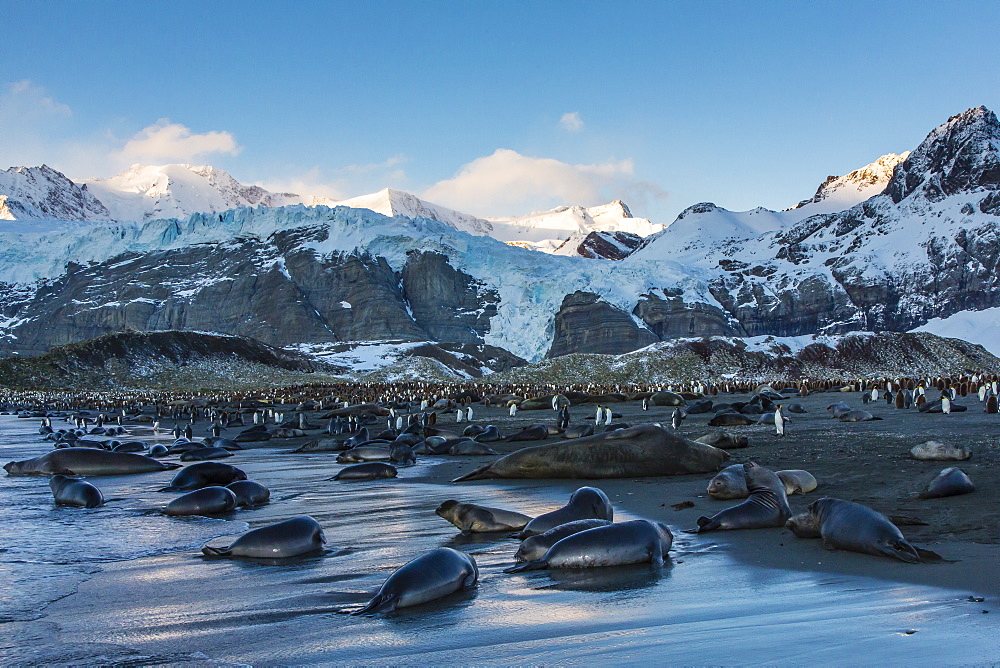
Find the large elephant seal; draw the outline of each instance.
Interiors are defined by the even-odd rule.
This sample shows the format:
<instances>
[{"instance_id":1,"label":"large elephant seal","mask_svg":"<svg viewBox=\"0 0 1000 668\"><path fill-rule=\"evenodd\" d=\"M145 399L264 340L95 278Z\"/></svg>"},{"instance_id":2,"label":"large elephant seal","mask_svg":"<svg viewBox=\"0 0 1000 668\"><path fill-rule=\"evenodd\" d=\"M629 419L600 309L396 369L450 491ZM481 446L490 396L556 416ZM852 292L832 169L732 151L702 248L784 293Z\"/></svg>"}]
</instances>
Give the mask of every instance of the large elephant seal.
<instances>
[{"instance_id":1,"label":"large elephant seal","mask_svg":"<svg viewBox=\"0 0 1000 668\"><path fill-rule=\"evenodd\" d=\"M860 504L833 498L825 497L811 503L808 510L816 519L825 547L890 557L909 563L918 563L924 561L940 561L941 557L935 553L915 547L906 540L898 528L881 513Z\"/></svg>"},{"instance_id":2,"label":"large elephant seal","mask_svg":"<svg viewBox=\"0 0 1000 668\"><path fill-rule=\"evenodd\" d=\"M541 558L509 568L503 572L511 573L532 570L570 568L587 568L624 565L648 562L661 565L672 545L673 537L666 525L645 520L635 520L627 522L598 527L572 534L556 542Z\"/></svg>"},{"instance_id":3,"label":"large elephant seal","mask_svg":"<svg viewBox=\"0 0 1000 668\"><path fill-rule=\"evenodd\" d=\"M566 506L539 516L529 522L516 537L522 539L543 533L551 529L575 520L588 519L599 519L613 521L614 511L608 498L602 490L592 487L581 487L572 494Z\"/></svg>"},{"instance_id":4,"label":"large elephant seal","mask_svg":"<svg viewBox=\"0 0 1000 668\"><path fill-rule=\"evenodd\" d=\"M766 528L783 526L792 513L788 504L784 484L775 473L753 462L748 462L743 465L750 497L740 504L717 513L710 518L703 516L698 519L698 528L690 533L703 533L715 530Z\"/></svg>"},{"instance_id":5,"label":"large elephant seal","mask_svg":"<svg viewBox=\"0 0 1000 668\"><path fill-rule=\"evenodd\" d=\"M516 562L532 561L540 558L558 541L572 534L601 526L606 526L612 524L610 520L600 519L582 519L559 525L543 533L527 537L521 543L514 557Z\"/></svg>"},{"instance_id":6,"label":"large elephant seal","mask_svg":"<svg viewBox=\"0 0 1000 668\"><path fill-rule=\"evenodd\" d=\"M245 472L231 465L218 462L209 461L194 464L187 467L177 473L172 480L170 485L159 491L188 491L210 486L219 485L225 486L234 481L247 479Z\"/></svg>"},{"instance_id":7,"label":"large elephant seal","mask_svg":"<svg viewBox=\"0 0 1000 668\"><path fill-rule=\"evenodd\" d=\"M187 493L169 502L163 510L164 514L171 516L211 515L221 514L233 511L237 506L237 499L234 493L226 487L216 486L210 486Z\"/></svg>"},{"instance_id":8,"label":"large elephant seal","mask_svg":"<svg viewBox=\"0 0 1000 668\"><path fill-rule=\"evenodd\" d=\"M105 501L102 493L97 487L85 481L56 474L51 477L49 481L56 505L89 508L95 508L103 505Z\"/></svg>"},{"instance_id":9,"label":"large elephant seal","mask_svg":"<svg viewBox=\"0 0 1000 668\"><path fill-rule=\"evenodd\" d=\"M652 394L648 399L650 404L654 406L681 406L685 404L685 401L681 395L667 391L660 391Z\"/></svg>"},{"instance_id":10,"label":"large elephant seal","mask_svg":"<svg viewBox=\"0 0 1000 668\"><path fill-rule=\"evenodd\" d=\"M938 441L927 441L913 447L910 451L910 456L915 459L921 460L940 461L964 461L970 459L972 455L972 450L967 446L957 446L945 444Z\"/></svg>"},{"instance_id":11,"label":"large elephant seal","mask_svg":"<svg viewBox=\"0 0 1000 668\"><path fill-rule=\"evenodd\" d=\"M352 613L356 615L394 610L398 608L414 606L434 600L456 592L472 588L478 581L478 567L472 556L450 548L438 548L411 561L396 570L384 583L377 594L363 608Z\"/></svg>"},{"instance_id":12,"label":"large elephant seal","mask_svg":"<svg viewBox=\"0 0 1000 668\"><path fill-rule=\"evenodd\" d=\"M342 481L348 481L372 480L398 477L398 470L392 465L382 462L366 462L366 463L351 465L346 467L337 473L331 480Z\"/></svg>"},{"instance_id":13,"label":"large elephant seal","mask_svg":"<svg viewBox=\"0 0 1000 668\"><path fill-rule=\"evenodd\" d=\"M144 455L117 452L88 448L70 447L51 451L37 458L16 462L10 462L3 467L9 475L52 475L56 474L93 476L134 474L164 471L179 468L179 463L165 463Z\"/></svg>"},{"instance_id":14,"label":"large elephant seal","mask_svg":"<svg viewBox=\"0 0 1000 668\"><path fill-rule=\"evenodd\" d=\"M918 497L924 499L945 497L966 494L975 491L975 486L967 474L957 467L949 467L941 471L927 486L924 490L919 493Z\"/></svg>"},{"instance_id":15,"label":"large elephant seal","mask_svg":"<svg viewBox=\"0 0 1000 668\"><path fill-rule=\"evenodd\" d=\"M225 485L236 497L237 507L247 507L251 508L268 503L270 496L270 490L265 486L257 482L246 480L239 480Z\"/></svg>"},{"instance_id":16,"label":"large elephant seal","mask_svg":"<svg viewBox=\"0 0 1000 668\"><path fill-rule=\"evenodd\" d=\"M227 547L213 547L206 545L201 549L204 555L212 557L235 557L273 559L289 558L320 550L326 542L322 529L316 520L308 516L300 516L279 523L263 527L247 532Z\"/></svg>"},{"instance_id":17,"label":"large elephant seal","mask_svg":"<svg viewBox=\"0 0 1000 668\"><path fill-rule=\"evenodd\" d=\"M521 449L456 479L455 482L490 478L609 478L678 475L716 471L730 455L723 450L688 440L669 430L653 425L639 425L634 427L596 434L592 436Z\"/></svg>"},{"instance_id":18,"label":"large elephant seal","mask_svg":"<svg viewBox=\"0 0 1000 668\"><path fill-rule=\"evenodd\" d=\"M490 532L520 530L531 521L531 517L512 511L464 503L453 500L446 500L435 510L436 514L452 523L464 533Z\"/></svg>"},{"instance_id":19,"label":"large elephant seal","mask_svg":"<svg viewBox=\"0 0 1000 668\"><path fill-rule=\"evenodd\" d=\"M818 521L809 511L792 516L785 522L785 528L790 529L798 538L820 538L821 536Z\"/></svg>"},{"instance_id":20,"label":"large elephant seal","mask_svg":"<svg viewBox=\"0 0 1000 668\"><path fill-rule=\"evenodd\" d=\"M718 448L727 450L745 448L749 446L748 436L736 436L723 430L716 430L695 439L695 442L706 444Z\"/></svg>"}]
</instances>

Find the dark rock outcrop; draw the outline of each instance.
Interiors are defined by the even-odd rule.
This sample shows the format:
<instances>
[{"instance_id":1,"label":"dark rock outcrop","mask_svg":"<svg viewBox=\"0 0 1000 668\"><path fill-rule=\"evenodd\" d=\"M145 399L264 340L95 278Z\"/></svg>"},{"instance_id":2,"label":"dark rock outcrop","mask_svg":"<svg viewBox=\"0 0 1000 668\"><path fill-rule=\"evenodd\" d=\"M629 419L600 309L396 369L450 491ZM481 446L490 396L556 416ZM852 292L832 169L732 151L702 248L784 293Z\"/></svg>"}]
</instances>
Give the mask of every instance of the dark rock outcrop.
<instances>
[{"instance_id":1,"label":"dark rock outcrop","mask_svg":"<svg viewBox=\"0 0 1000 668\"><path fill-rule=\"evenodd\" d=\"M495 291L486 289L467 274L455 269L447 256L440 253L414 251L409 254L402 272L402 290L415 323L434 340L458 343L479 343L489 331L490 319L496 314L499 297Z\"/></svg>"},{"instance_id":2,"label":"dark rock outcrop","mask_svg":"<svg viewBox=\"0 0 1000 668\"><path fill-rule=\"evenodd\" d=\"M738 336L744 334L738 322L732 324L727 314L719 308L703 303L686 303L680 295L670 294L670 290L662 290L666 299L654 293L643 294L632 313L641 319L659 339L686 337L697 337L718 335L725 336Z\"/></svg>"},{"instance_id":3,"label":"dark rock outcrop","mask_svg":"<svg viewBox=\"0 0 1000 668\"><path fill-rule=\"evenodd\" d=\"M592 293L578 291L565 297L555 318L555 330L551 347L547 356L556 357L573 352L595 352L617 354L632 351L658 341L656 336L647 329L641 328L631 315L616 308Z\"/></svg>"},{"instance_id":4,"label":"dark rock outcrop","mask_svg":"<svg viewBox=\"0 0 1000 668\"><path fill-rule=\"evenodd\" d=\"M633 233L622 231L595 231L586 235L582 241L576 242L577 237L571 237L557 248L557 252L564 250L567 245L576 243L575 251L579 256L594 259L622 260L634 251L641 245L643 238Z\"/></svg>"}]
</instances>

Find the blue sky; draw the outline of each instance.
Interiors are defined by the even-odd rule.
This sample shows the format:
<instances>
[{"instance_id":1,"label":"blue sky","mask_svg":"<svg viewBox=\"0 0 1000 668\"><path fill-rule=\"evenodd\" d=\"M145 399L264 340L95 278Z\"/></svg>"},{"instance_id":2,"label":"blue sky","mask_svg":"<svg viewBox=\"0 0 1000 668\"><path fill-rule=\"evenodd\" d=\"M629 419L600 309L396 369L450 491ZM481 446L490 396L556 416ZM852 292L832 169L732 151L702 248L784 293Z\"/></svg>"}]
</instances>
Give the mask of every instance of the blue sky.
<instances>
[{"instance_id":1,"label":"blue sky","mask_svg":"<svg viewBox=\"0 0 1000 668\"><path fill-rule=\"evenodd\" d=\"M785 208L810 195L828 174L843 174L886 153L912 149L935 126L971 106L1000 107L1000 70L993 52L1000 23L997 3L849 2L350 2L236 3L224 2L136 3L0 1L5 30L0 70L0 165L49 164L73 177L110 176L133 162L213 164L244 182L336 197L354 197L389 185L477 215L521 214L561 204L596 204L620 197L638 214L668 223L682 208L705 200L733 209Z\"/></svg>"}]
</instances>

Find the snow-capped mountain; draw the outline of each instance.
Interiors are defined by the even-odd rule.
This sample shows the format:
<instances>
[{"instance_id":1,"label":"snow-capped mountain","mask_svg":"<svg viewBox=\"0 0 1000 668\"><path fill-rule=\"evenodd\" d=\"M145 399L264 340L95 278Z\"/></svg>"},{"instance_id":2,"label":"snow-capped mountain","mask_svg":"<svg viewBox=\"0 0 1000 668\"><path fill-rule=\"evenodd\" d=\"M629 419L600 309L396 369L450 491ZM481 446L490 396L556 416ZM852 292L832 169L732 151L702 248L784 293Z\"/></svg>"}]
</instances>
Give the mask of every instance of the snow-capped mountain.
<instances>
[{"instance_id":1,"label":"snow-capped mountain","mask_svg":"<svg viewBox=\"0 0 1000 668\"><path fill-rule=\"evenodd\" d=\"M492 236L502 241L523 247L552 253L574 235L581 240L592 232L625 232L642 237L646 237L663 229L663 225L653 223L647 219L633 217L627 206L620 199L608 204L592 207L566 206L516 217L490 218L493 228Z\"/></svg>"},{"instance_id":2,"label":"snow-capped mountain","mask_svg":"<svg viewBox=\"0 0 1000 668\"><path fill-rule=\"evenodd\" d=\"M46 165L38 167L14 167L0 172L0 221L43 221L60 220L96 223L112 221L112 216L108 210L92 193L87 187L76 185L62 174Z\"/></svg>"},{"instance_id":3,"label":"snow-capped mountain","mask_svg":"<svg viewBox=\"0 0 1000 668\"><path fill-rule=\"evenodd\" d=\"M301 196L288 193L272 193L258 186L241 184L224 171L208 166L193 166L185 164L174 164L155 166L137 164L110 178L82 178L76 182L85 186L103 203L115 221L142 221L158 218L186 218L195 213L217 212L244 206L279 206L302 203Z\"/></svg>"},{"instance_id":4,"label":"snow-capped mountain","mask_svg":"<svg viewBox=\"0 0 1000 668\"><path fill-rule=\"evenodd\" d=\"M389 217L402 216L413 218L421 217L442 222L459 230L475 235L493 235L493 227L489 221L426 202L407 192L386 188L378 192L329 203L333 205L368 209Z\"/></svg>"},{"instance_id":5,"label":"snow-capped mountain","mask_svg":"<svg viewBox=\"0 0 1000 668\"><path fill-rule=\"evenodd\" d=\"M874 162L842 176L832 175L819 187L813 197L802 201L787 211L795 211L800 216L796 221L812 215L839 212L881 193L888 184L896 167L909 156L911 152L907 151L900 154L891 153L881 157Z\"/></svg>"}]
</instances>

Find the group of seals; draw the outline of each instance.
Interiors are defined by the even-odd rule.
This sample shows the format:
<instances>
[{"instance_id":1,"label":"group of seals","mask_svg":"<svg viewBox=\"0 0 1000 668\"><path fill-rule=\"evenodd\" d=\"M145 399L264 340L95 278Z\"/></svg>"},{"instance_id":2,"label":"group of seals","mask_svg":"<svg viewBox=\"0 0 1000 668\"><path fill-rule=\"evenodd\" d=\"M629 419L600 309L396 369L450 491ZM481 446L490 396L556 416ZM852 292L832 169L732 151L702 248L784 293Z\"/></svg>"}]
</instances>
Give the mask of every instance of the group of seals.
<instances>
[{"instance_id":1,"label":"group of seals","mask_svg":"<svg viewBox=\"0 0 1000 668\"><path fill-rule=\"evenodd\" d=\"M702 516L697 521L698 527L690 533L702 533L717 530L782 527L792 514L786 496L785 485L775 473L753 462L748 462L743 465L749 497L746 501L717 513L711 517Z\"/></svg>"}]
</instances>

